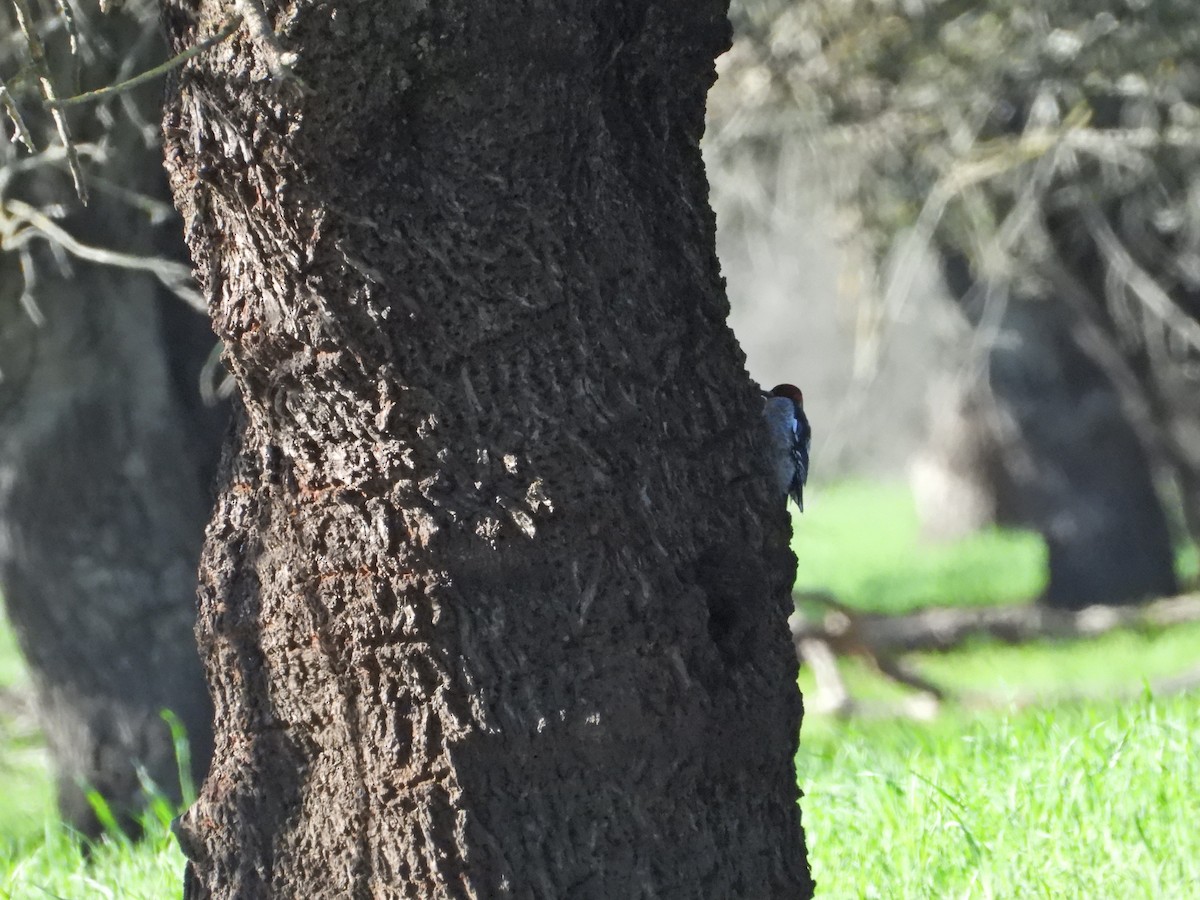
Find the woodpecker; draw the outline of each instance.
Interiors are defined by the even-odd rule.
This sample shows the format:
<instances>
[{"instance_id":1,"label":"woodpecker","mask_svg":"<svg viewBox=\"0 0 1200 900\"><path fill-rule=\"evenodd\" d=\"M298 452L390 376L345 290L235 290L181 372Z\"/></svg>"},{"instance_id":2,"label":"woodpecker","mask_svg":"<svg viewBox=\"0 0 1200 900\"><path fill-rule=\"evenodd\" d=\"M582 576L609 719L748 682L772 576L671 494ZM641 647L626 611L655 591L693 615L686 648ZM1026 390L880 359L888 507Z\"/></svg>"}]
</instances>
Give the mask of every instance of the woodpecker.
<instances>
[{"instance_id":1,"label":"woodpecker","mask_svg":"<svg viewBox=\"0 0 1200 900\"><path fill-rule=\"evenodd\" d=\"M777 491L792 497L799 509L803 511L803 489L808 477L811 437L811 428L803 407L803 395L800 389L791 384L780 384L768 392L763 391L764 403L763 415L769 431L772 458L771 469Z\"/></svg>"}]
</instances>

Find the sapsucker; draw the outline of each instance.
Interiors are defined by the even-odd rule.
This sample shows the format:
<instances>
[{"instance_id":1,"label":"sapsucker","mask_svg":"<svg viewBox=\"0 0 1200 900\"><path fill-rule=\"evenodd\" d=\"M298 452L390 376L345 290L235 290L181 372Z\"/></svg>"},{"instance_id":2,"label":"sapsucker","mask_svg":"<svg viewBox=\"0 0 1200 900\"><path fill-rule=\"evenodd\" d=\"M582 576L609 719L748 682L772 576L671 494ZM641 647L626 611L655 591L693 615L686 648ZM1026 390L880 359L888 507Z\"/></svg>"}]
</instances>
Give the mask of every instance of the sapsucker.
<instances>
[{"instance_id":1,"label":"sapsucker","mask_svg":"<svg viewBox=\"0 0 1200 900\"><path fill-rule=\"evenodd\" d=\"M803 393L792 384L780 384L768 392L762 392L765 399L763 413L769 432L771 455L771 470L778 493L790 495L803 512L803 489L808 477L811 436L811 428L803 407Z\"/></svg>"}]
</instances>

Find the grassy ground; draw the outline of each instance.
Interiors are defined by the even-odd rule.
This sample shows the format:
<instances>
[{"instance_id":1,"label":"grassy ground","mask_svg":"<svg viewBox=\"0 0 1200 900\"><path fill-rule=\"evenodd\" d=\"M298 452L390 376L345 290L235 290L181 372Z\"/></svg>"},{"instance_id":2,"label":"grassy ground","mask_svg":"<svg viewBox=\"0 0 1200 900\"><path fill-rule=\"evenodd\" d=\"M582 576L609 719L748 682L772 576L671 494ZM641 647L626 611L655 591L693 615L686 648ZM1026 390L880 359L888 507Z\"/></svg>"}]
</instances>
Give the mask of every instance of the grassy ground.
<instances>
[{"instance_id":1,"label":"grassy ground","mask_svg":"<svg viewBox=\"0 0 1200 900\"><path fill-rule=\"evenodd\" d=\"M1194 696L1163 699L1148 697L1129 703L1091 703L985 715L971 720L951 714L932 724L874 721L813 730L803 741L797 767L807 796L802 804L819 897L836 898L1113 898L1186 898L1200 896L1200 820L1195 799L1200 791L1200 706Z\"/></svg>"},{"instance_id":2,"label":"grassy ground","mask_svg":"<svg viewBox=\"0 0 1200 900\"><path fill-rule=\"evenodd\" d=\"M23 845L39 837L51 809L51 790L43 744L36 728L28 701L28 678L11 633L0 618L0 873L3 873L3 859L12 854L4 852L13 844Z\"/></svg>"},{"instance_id":3,"label":"grassy ground","mask_svg":"<svg viewBox=\"0 0 1200 900\"><path fill-rule=\"evenodd\" d=\"M148 811L143 819L146 837L136 844L118 835L88 847L56 819L45 750L28 707L29 680L10 631L0 616L0 900L102 900L159 900L179 896L183 859L167 826L175 811L163 806Z\"/></svg>"},{"instance_id":4,"label":"grassy ground","mask_svg":"<svg viewBox=\"0 0 1200 900\"><path fill-rule=\"evenodd\" d=\"M1047 897L1052 898L1200 898L1200 707L1200 695L1155 697L1145 688L1150 682L1186 671L1200 660L1200 624L1155 632L1117 632L1094 640L1018 646L978 643L947 654L916 654L909 660L925 676L972 702L972 709L950 707L931 724L892 719L843 722L811 715L805 722L797 767L805 797L802 808L819 898ZM1036 537L1019 534L985 534L949 548L919 545L914 506L903 491L850 484L814 491L809 511L797 525L798 590L828 590L853 607L900 613L920 605L998 603L1036 596L1045 581L1044 550ZM843 665L848 684L855 697L894 700L902 693L854 662ZM1184 554L1179 562L1184 577L1195 578L1195 556ZM1063 696L1082 695L1132 698L1062 701ZM801 689L812 694L811 675L802 672Z\"/></svg>"},{"instance_id":5,"label":"grassy ground","mask_svg":"<svg viewBox=\"0 0 1200 900\"><path fill-rule=\"evenodd\" d=\"M1085 642L1013 647L983 644L911 660L923 673L974 703L948 709L932 724L880 719L845 723L813 715L806 720L797 764L812 864L822 898L940 898L945 897L1188 898L1200 892L1200 696L1155 697L1138 686L1183 671L1200 659L1200 626L1153 633L1120 633ZM988 534L951 547L927 548L917 543L915 511L904 490L843 484L814 491L796 533L800 590L826 591L859 608L895 612L926 604L1018 602L1036 595L1044 581L1044 555L1039 542L1026 534ZM43 750L27 714L11 698L28 688L8 633L0 628L0 794L0 898L165 898L178 896L182 859L166 829L167 809L147 814L147 839L135 845L114 837L87 853L53 818ZM900 693L860 667L847 666L847 679L856 696L885 700ZM1058 696L1083 691L1121 693L1126 699L1060 702Z\"/></svg>"},{"instance_id":6,"label":"grassy ground","mask_svg":"<svg viewBox=\"0 0 1200 900\"><path fill-rule=\"evenodd\" d=\"M181 896L184 859L165 823L150 815L147 820L146 837L135 843L120 837L102 840L90 848L58 823L48 819L42 837L37 841L7 845L0 839L0 897L16 900L164 900Z\"/></svg>"}]
</instances>

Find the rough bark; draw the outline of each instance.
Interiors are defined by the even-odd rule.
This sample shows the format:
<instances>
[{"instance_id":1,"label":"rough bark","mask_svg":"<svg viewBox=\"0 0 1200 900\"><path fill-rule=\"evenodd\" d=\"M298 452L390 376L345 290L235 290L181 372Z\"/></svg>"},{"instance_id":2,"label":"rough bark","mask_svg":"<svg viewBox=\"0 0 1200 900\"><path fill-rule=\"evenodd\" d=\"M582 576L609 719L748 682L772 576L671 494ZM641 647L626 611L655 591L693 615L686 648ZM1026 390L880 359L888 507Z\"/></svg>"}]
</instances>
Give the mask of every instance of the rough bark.
<instances>
[{"instance_id":1,"label":"rough bark","mask_svg":"<svg viewBox=\"0 0 1200 900\"><path fill-rule=\"evenodd\" d=\"M1129 419L1111 379L1090 351L1075 313L1066 305L1043 295L1033 279L996 289L991 302L1004 305L988 350L988 384L996 407L979 403L973 408L992 422L972 421L976 428L989 428L1000 446L1002 466L982 466L978 474L994 494L1000 519L1029 526L1041 533L1048 547L1049 582L1041 600L1049 606L1076 609L1095 604L1115 604L1171 595L1177 591L1171 533L1152 479L1148 453ZM964 303L970 316L982 315L967 298L986 294L975 285L961 260L949 256L944 267L952 293Z\"/></svg>"},{"instance_id":2,"label":"rough bark","mask_svg":"<svg viewBox=\"0 0 1200 900\"><path fill-rule=\"evenodd\" d=\"M198 358L184 345L215 342L208 323L163 290L151 276L75 261L65 267L41 240L29 245L38 280L30 289L44 324L19 301L24 281L15 252L0 255L0 583L7 613L33 676L37 704L56 776L59 807L66 821L90 835L100 827L84 792L98 790L125 826L147 801L139 768L167 795L181 795L173 742L160 712L173 709L189 731L195 780L203 776L211 748L211 709L194 643L195 575L210 496L203 472L216 462L215 412L190 405L185 393L197 394ZM94 140L106 131L111 156L88 169L111 185L168 198L157 147L148 147L125 115L105 124L91 112L74 118L77 139ZM110 192L95 189L91 204L59 223L77 239L92 245L154 255L158 228ZM71 182L60 168L29 169L7 186L5 197L40 206L57 203L73 207ZM131 18L102 19L94 8L94 46L131 46L142 29ZM120 63L95 50L87 56L82 82L90 87L112 80ZM132 53L147 62L154 48L142 42ZM141 109L157 109L152 98Z\"/></svg>"},{"instance_id":3,"label":"rough bark","mask_svg":"<svg viewBox=\"0 0 1200 900\"><path fill-rule=\"evenodd\" d=\"M306 88L282 74L268 41L245 30L183 71L165 117L172 185L244 405L203 557L199 637L218 716L214 768L178 831L189 858L188 897L809 897L793 761L800 713L790 636L788 521L780 498L768 495L759 399L729 328L698 144L714 57L729 40L722 2L448 4L366 1L337 6L305 2L266 11ZM179 48L220 27L233 3L167 4L169 32Z\"/></svg>"}]
</instances>

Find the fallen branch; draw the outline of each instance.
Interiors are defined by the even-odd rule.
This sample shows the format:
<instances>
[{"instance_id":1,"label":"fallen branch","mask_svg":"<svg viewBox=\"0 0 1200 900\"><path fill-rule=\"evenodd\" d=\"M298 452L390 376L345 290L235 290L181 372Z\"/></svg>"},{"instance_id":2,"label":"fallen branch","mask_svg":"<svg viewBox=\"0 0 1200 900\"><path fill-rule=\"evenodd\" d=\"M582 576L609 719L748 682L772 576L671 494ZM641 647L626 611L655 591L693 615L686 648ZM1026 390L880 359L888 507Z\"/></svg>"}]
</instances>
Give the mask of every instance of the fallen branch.
<instances>
[{"instance_id":1,"label":"fallen branch","mask_svg":"<svg viewBox=\"0 0 1200 900\"><path fill-rule=\"evenodd\" d=\"M799 598L827 608L822 621L810 621L799 611L789 620L799 660L812 670L817 684L809 706L814 711L843 717L898 717L928 719L935 716L943 702L956 702L969 709L1006 708L1117 697L1134 699L1148 688L1145 684L1115 691L1109 687L1100 692L1029 693L1013 698L974 693L954 694L915 672L897 657L912 651L945 651L976 637L989 637L1011 643L1093 637L1120 628L1159 628L1200 620L1200 593L1184 595L1137 606L1093 606L1074 612L1031 606L974 608L933 608L902 616L863 613L842 605L827 594L808 593ZM837 666L837 656L859 656L883 677L917 691L900 702L859 701L851 696ZM1200 688L1200 666L1187 672L1149 684L1153 696L1164 696Z\"/></svg>"},{"instance_id":2,"label":"fallen branch","mask_svg":"<svg viewBox=\"0 0 1200 900\"><path fill-rule=\"evenodd\" d=\"M1124 606L1091 606L1075 612L1036 606L1009 606L974 608L931 608L899 617L860 612L837 602L831 595L810 593L799 598L827 608L819 623L796 612L790 622L798 659L810 667L816 679L816 692L811 705L816 711L847 717L868 714L899 715L921 719L931 719L944 701L958 701L972 709L1083 699L1088 695L1073 694L1058 696L1033 695L1003 700L983 695L956 696L905 665L898 656L918 650L947 650L975 637L989 637L1009 643L1098 636L1119 628L1157 628L1200 620L1200 594L1187 594L1144 604ZM865 704L852 698L838 668L838 656L858 656L885 678L918 691L901 704ZM1151 685L1155 695L1195 689L1200 683L1200 667L1181 676ZM1102 696L1115 696L1110 690Z\"/></svg>"},{"instance_id":3,"label":"fallen branch","mask_svg":"<svg viewBox=\"0 0 1200 900\"><path fill-rule=\"evenodd\" d=\"M987 637L1008 643L1093 637L1121 628L1159 628L1200 620L1200 593L1187 594L1139 605L1117 606L1091 606L1075 612L1032 605L970 608L931 608L904 615L893 616L856 611L823 594L801 594L800 600L815 601L828 610L819 622L797 615L792 618L792 634L798 648L803 640L816 640L827 644L837 655L889 655L920 651L945 651L977 637Z\"/></svg>"}]
</instances>

